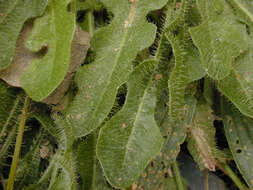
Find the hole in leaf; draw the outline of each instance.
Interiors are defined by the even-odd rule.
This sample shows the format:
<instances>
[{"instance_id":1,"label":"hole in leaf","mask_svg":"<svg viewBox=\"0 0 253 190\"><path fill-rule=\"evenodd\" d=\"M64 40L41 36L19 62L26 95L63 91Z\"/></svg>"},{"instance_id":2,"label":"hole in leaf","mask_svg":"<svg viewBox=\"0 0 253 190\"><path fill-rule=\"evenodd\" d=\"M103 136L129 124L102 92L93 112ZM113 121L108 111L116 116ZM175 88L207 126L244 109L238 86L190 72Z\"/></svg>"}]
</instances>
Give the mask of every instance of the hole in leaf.
<instances>
[{"instance_id":1,"label":"hole in leaf","mask_svg":"<svg viewBox=\"0 0 253 190\"><path fill-rule=\"evenodd\" d=\"M164 178L168 178L168 174L167 171L164 175Z\"/></svg>"},{"instance_id":2,"label":"hole in leaf","mask_svg":"<svg viewBox=\"0 0 253 190\"><path fill-rule=\"evenodd\" d=\"M93 62L94 62L95 58L95 52L90 49L89 49L87 53L87 55L84 61L81 66L87 65Z\"/></svg>"},{"instance_id":3,"label":"hole in leaf","mask_svg":"<svg viewBox=\"0 0 253 190\"><path fill-rule=\"evenodd\" d=\"M242 152L242 150L241 149L237 149L236 151L238 154Z\"/></svg>"},{"instance_id":4,"label":"hole in leaf","mask_svg":"<svg viewBox=\"0 0 253 190\"><path fill-rule=\"evenodd\" d=\"M249 36L251 33L250 27L247 25L246 26L246 31Z\"/></svg>"},{"instance_id":5,"label":"hole in leaf","mask_svg":"<svg viewBox=\"0 0 253 190\"><path fill-rule=\"evenodd\" d=\"M84 21L86 16L86 11L82 10L81 10L77 12L77 19L76 19L78 23L80 23Z\"/></svg>"},{"instance_id":6,"label":"hole in leaf","mask_svg":"<svg viewBox=\"0 0 253 190\"><path fill-rule=\"evenodd\" d=\"M150 163L151 168L152 167L154 167L154 162L152 160Z\"/></svg>"},{"instance_id":7,"label":"hole in leaf","mask_svg":"<svg viewBox=\"0 0 253 190\"><path fill-rule=\"evenodd\" d=\"M71 12L71 4L70 2L67 6L67 12Z\"/></svg>"},{"instance_id":8,"label":"hole in leaf","mask_svg":"<svg viewBox=\"0 0 253 190\"><path fill-rule=\"evenodd\" d=\"M126 84L123 84L123 85L119 87L115 102L114 103L113 107L110 112L107 119L109 119L119 111L120 111L123 106L124 105L127 91L127 87Z\"/></svg>"},{"instance_id":9,"label":"hole in leaf","mask_svg":"<svg viewBox=\"0 0 253 190\"><path fill-rule=\"evenodd\" d=\"M237 139L236 142L236 144L239 144L239 139Z\"/></svg>"}]
</instances>

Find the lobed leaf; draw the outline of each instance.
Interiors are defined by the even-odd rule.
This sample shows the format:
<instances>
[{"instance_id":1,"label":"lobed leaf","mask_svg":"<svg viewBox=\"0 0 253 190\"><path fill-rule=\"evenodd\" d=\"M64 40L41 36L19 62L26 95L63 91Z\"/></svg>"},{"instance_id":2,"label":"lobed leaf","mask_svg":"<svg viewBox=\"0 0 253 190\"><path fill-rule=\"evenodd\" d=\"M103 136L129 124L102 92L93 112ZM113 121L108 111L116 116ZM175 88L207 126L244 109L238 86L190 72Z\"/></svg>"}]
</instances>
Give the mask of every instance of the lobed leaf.
<instances>
[{"instance_id":1,"label":"lobed leaf","mask_svg":"<svg viewBox=\"0 0 253 190\"><path fill-rule=\"evenodd\" d=\"M202 24L198 26L194 27L189 30L194 43L198 48L200 52L202 65L205 71L209 76L215 80L219 80L223 79L230 74L233 59L238 56L249 47L247 42L248 42L247 34L244 25L237 22L235 18L231 13L225 6L223 0L216 0L216 2L210 2L203 0L199 0L198 3L199 9L202 14L203 20ZM213 11L215 5L217 12Z\"/></svg>"},{"instance_id":2,"label":"lobed leaf","mask_svg":"<svg viewBox=\"0 0 253 190\"><path fill-rule=\"evenodd\" d=\"M146 61L139 65L130 76L128 83L128 93L126 102L123 108L117 113L102 128L99 135L97 147L97 155L108 180L112 185L118 188L124 188L129 186L136 180L147 165L149 161L155 157L159 152L163 143L163 139L154 119L154 115L156 99L154 95L152 84L152 77L156 63L156 61Z\"/></svg>"},{"instance_id":3,"label":"lobed leaf","mask_svg":"<svg viewBox=\"0 0 253 190\"><path fill-rule=\"evenodd\" d=\"M70 60L71 44L74 35L75 27L75 16L71 13L67 11L67 7L70 0L63 0L59 1L55 0L51 0L49 4L46 12L43 17L36 19L33 30L31 34L28 38L25 45L30 50L36 52L46 47L47 51L46 55L41 59L37 59L32 62L25 72L21 79L21 84L27 93L33 100L37 101L41 101L54 91L64 78L67 72L69 65Z\"/></svg>"},{"instance_id":4,"label":"lobed leaf","mask_svg":"<svg viewBox=\"0 0 253 190\"><path fill-rule=\"evenodd\" d=\"M134 60L138 52L139 51L151 45L155 38L156 27L153 24L147 23L146 18L147 13L153 10L161 8L168 1L164 0L153 1L149 0L120 1L116 0L102 0L101 2L114 14L114 18L109 25L98 30L93 37L91 44L96 54L96 58L94 62L81 68L77 73L75 79L79 90L67 112L66 119L69 124L74 130L75 136L80 137L88 134L101 124L111 110L117 93L117 89L127 80L132 68L131 62Z\"/></svg>"},{"instance_id":5,"label":"lobed leaf","mask_svg":"<svg viewBox=\"0 0 253 190\"><path fill-rule=\"evenodd\" d=\"M242 115L233 105L228 103L229 102L223 102L222 106L222 115L224 123L225 134L231 151L234 159L239 170L245 180L251 189L253 188L253 166L252 162L253 146L253 132L252 127L253 123L252 119Z\"/></svg>"},{"instance_id":6,"label":"lobed leaf","mask_svg":"<svg viewBox=\"0 0 253 190\"><path fill-rule=\"evenodd\" d=\"M17 40L24 23L27 19L36 17L41 16L47 4L47 0L10 0L6 1L2 0L0 2L0 59L0 70L4 69L5 68L9 65L10 65L13 59L16 43Z\"/></svg>"}]
</instances>

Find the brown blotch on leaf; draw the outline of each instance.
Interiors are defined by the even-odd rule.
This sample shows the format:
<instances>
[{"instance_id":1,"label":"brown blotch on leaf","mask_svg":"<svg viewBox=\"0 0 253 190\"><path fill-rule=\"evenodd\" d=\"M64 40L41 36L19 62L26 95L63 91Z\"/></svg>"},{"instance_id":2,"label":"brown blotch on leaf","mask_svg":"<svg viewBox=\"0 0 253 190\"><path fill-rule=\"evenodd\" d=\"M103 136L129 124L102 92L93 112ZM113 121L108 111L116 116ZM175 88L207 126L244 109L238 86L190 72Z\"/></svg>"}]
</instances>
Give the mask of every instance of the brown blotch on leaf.
<instances>
[{"instance_id":1,"label":"brown blotch on leaf","mask_svg":"<svg viewBox=\"0 0 253 190\"><path fill-rule=\"evenodd\" d=\"M65 94L68 90L72 80L74 76L74 74L78 67L80 67L82 63L86 56L88 50L90 46L90 37L88 33L83 31L80 27L76 27L76 30L74 38L72 42L71 51L71 56L69 68L67 73L64 79L57 89L48 97L44 100L43 101L44 103L57 105L56 104L60 103L63 98Z\"/></svg>"},{"instance_id":2,"label":"brown blotch on leaf","mask_svg":"<svg viewBox=\"0 0 253 190\"><path fill-rule=\"evenodd\" d=\"M155 76L155 80L161 80L163 77L163 75L161 74L156 74Z\"/></svg>"},{"instance_id":3,"label":"brown blotch on leaf","mask_svg":"<svg viewBox=\"0 0 253 190\"><path fill-rule=\"evenodd\" d=\"M124 122L122 125L123 130L124 129L126 128L126 124Z\"/></svg>"},{"instance_id":4,"label":"brown blotch on leaf","mask_svg":"<svg viewBox=\"0 0 253 190\"><path fill-rule=\"evenodd\" d=\"M38 59L43 57L47 51L47 47L43 46L40 51L36 53L31 51L27 49L24 45L26 39L29 35L32 30L33 25L33 21L30 21L25 23L23 28L18 39L15 51L15 54L12 61L12 64L10 65L5 69L1 71L0 72L0 78L2 79L10 85L16 87L21 87L21 78L27 68L31 63L33 59Z\"/></svg>"}]
</instances>

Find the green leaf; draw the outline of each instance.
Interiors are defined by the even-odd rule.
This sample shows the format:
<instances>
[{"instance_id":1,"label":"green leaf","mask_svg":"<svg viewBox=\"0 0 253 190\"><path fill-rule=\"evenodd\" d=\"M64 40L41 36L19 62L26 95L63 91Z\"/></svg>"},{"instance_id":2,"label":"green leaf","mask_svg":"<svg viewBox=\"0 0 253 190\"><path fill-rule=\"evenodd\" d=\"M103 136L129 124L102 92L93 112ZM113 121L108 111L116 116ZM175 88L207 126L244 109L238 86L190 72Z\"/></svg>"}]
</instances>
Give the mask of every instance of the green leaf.
<instances>
[{"instance_id":1,"label":"green leaf","mask_svg":"<svg viewBox=\"0 0 253 190\"><path fill-rule=\"evenodd\" d=\"M0 166L2 166L2 162L5 157L7 156L9 148L10 148L15 138L16 133L17 125L19 122L19 115L21 112L22 106L22 94L18 93L16 89L12 88L11 88L6 85L1 81L0 82L0 100L1 104L0 109Z\"/></svg>"},{"instance_id":2,"label":"green leaf","mask_svg":"<svg viewBox=\"0 0 253 190\"><path fill-rule=\"evenodd\" d=\"M167 143L167 147L170 151L170 154L169 159L171 163L175 161L180 151L180 146L185 140L187 133L186 133L188 128L189 129L192 124L194 115L195 115L196 109L197 101L194 97L190 96L186 96L185 101L186 103L184 107L185 112L183 118L184 116L184 120L172 121L174 120L170 121L169 129L168 127L167 132Z\"/></svg>"},{"instance_id":3,"label":"green leaf","mask_svg":"<svg viewBox=\"0 0 253 190\"><path fill-rule=\"evenodd\" d=\"M146 17L147 13L153 10L161 8L168 1L164 0L156 0L158 1L148 0L121 1L115 0L102 0L101 2L114 14L114 18L109 25L98 30L93 37L91 44L96 54L96 58L94 62L80 69L75 78L79 90L67 113L67 120L69 124L74 129L75 136L80 137L88 134L102 123L110 111L112 107L117 93L117 89L127 80L132 68L132 62L139 51L151 45L155 38L156 27L152 24L147 22Z\"/></svg>"},{"instance_id":4,"label":"green leaf","mask_svg":"<svg viewBox=\"0 0 253 190\"><path fill-rule=\"evenodd\" d=\"M11 64L14 55L16 42L18 38L20 32L22 28L25 21L30 18L35 17L42 15L43 12L47 4L47 0L12 0L4 1L6 0L1 0L0 3L0 14L1 12L0 21L0 70L4 69L5 68L9 65Z\"/></svg>"},{"instance_id":5,"label":"green leaf","mask_svg":"<svg viewBox=\"0 0 253 190\"><path fill-rule=\"evenodd\" d=\"M199 54L197 50L193 45L193 44L189 39L188 26L187 19L189 8L190 1L184 0L181 5L180 11L178 13L173 10L171 14L173 15L173 13L179 15L174 20L170 22L169 26L168 26L166 35L172 47L175 60L175 65L170 76L169 82L170 96L170 119L173 121L181 120L184 114L185 96L185 90L188 84L205 76L205 73L201 65L200 58Z\"/></svg>"},{"instance_id":6,"label":"green leaf","mask_svg":"<svg viewBox=\"0 0 253 190\"><path fill-rule=\"evenodd\" d=\"M64 78L67 72L70 61L71 43L74 35L75 29L75 16L71 13L67 11L67 7L70 0L51 0L48 7L47 11L43 17L36 19L33 30L31 34L28 38L25 45L32 51L39 51L42 47L46 47L48 50L46 54L42 59L35 59L27 69L22 77L21 82L22 86L31 98L36 101L41 101L54 91Z\"/></svg>"},{"instance_id":7,"label":"green leaf","mask_svg":"<svg viewBox=\"0 0 253 190\"><path fill-rule=\"evenodd\" d=\"M35 112L31 114L30 113L29 118L34 118L39 122L40 122L42 126L47 132L53 136L59 141L61 137L61 129L59 129L50 116L42 112L37 113Z\"/></svg>"},{"instance_id":8,"label":"green leaf","mask_svg":"<svg viewBox=\"0 0 253 190\"><path fill-rule=\"evenodd\" d=\"M151 161L151 162L142 174L138 182L132 185L132 189L134 189L134 187L138 187L136 189L141 188L145 190L157 190L155 189L164 190L170 190L168 189L174 190L178 190L178 189L175 177L173 173L172 172L171 164L169 161L169 157L170 155L168 147L167 149L167 144L165 143L162 150L156 158ZM185 184L185 188L186 190L186 186Z\"/></svg>"},{"instance_id":9,"label":"green leaf","mask_svg":"<svg viewBox=\"0 0 253 190\"><path fill-rule=\"evenodd\" d=\"M96 157L95 153L96 147L96 139L94 134L91 134L87 136L86 139L78 144L77 155L77 159L78 169L77 167L78 172L81 177L82 181L82 189L86 189L88 190L93 189L93 183L95 176L94 178L96 171Z\"/></svg>"},{"instance_id":10,"label":"green leaf","mask_svg":"<svg viewBox=\"0 0 253 190\"><path fill-rule=\"evenodd\" d=\"M154 119L154 115L156 99L154 95L154 89L152 86L152 77L156 63L155 61L146 61L138 66L130 76L128 83L128 93L126 102L123 108L103 126L99 135L97 147L97 155L108 180L113 186L120 188L128 187L136 180L147 165L149 161L157 155L162 147L163 139Z\"/></svg>"},{"instance_id":11,"label":"green leaf","mask_svg":"<svg viewBox=\"0 0 253 190\"><path fill-rule=\"evenodd\" d=\"M253 188L253 166L252 162L253 148L253 130L252 126L253 124L253 120L247 117L242 115L233 105L229 103L224 101L223 106L222 112L224 124L225 134L231 151L234 159L239 170L245 180L251 189Z\"/></svg>"},{"instance_id":12,"label":"green leaf","mask_svg":"<svg viewBox=\"0 0 253 190\"><path fill-rule=\"evenodd\" d=\"M172 46L175 57L176 62L172 72L170 76L169 82L170 96L170 118L174 121L182 119L184 113L185 97L185 90L188 84L205 76L205 73L201 65L199 55L195 48L194 48L192 44L188 44L185 40L186 36L180 37L182 36L173 37L172 34L169 34L168 37Z\"/></svg>"},{"instance_id":13,"label":"green leaf","mask_svg":"<svg viewBox=\"0 0 253 190\"><path fill-rule=\"evenodd\" d=\"M249 25L251 26L251 30L253 30L253 1L249 0L229 0L229 1L236 10L235 10L238 16L243 20Z\"/></svg>"},{"instance_id":14,"label":"green leaf","mask_svg":"<svg viewBox=\"0 0 253 190\"><path fill-rule=\"evenodd\" d=\"M29 151L28 151L22 159L20 159L19 164L17 171L16 181L18 181L17 185L17 189L22 189L23 186L26 185L33 183L36 183L39 178L40 175L39 171L40 161L40 148L42 141L45 136L45 135L42 130L41 130L35 139L35 140Z\"/></svg>"},{"instance_id":15,"label":"green leaf","mask_svg":"<svg viewBox=\"0 0 253 190\"><path fill-rule=\"evenodd\" d=\"M230 14L229 9L228 11L224 5L217 3L212 2L213 6L209 6L210 2L203 0L199 0L199 9L202 14L203 20L202 24L196 27L190 28L190 33L194 43L198 48L200 52L202 65L206 73L212 78L216 80L220 80L228 76L231 70L233 58L239 56L241 52L247 50L248 46L248 40L246 31L244 25L237 22L234 16ZM213 15L216 11L213 11L214 6L218 6L218 8L216 7L221 13Z\"/></svg>"},{"instance_id":16,"label":"green leaf","mask_svg":"<svg viewBox=\"0 0 253 190\"><path fill-rule=\"evenodd\" d=\"M252 66L253 58L253 47L251 47L248 51L244 52L241 56L236 59L233 65L231 74L227 77L224 79L220 81L218 81L217 86L220 91L231 101L232 101L235 106L244 114L250 117L253 117L253 86L252 82L253 78L252 71L253 73L253 64ZM249 43L252 43L252 40L249 40Z\"/></svg>"},{"instance_id":17,"label":"green leaf","mask_svg":"<svg viewBox=\"0 0 253 190\"><path fill-rule=\"evenodd\" d=\"M96 142L97 144L96 138L97 134L93 133L86 137L85 140L80 142L78 145L77 156L77 168L78 172L81 177L82 181L82 185L81 189L93 190L112 190L113 188L107 183L101 167L96 157Z\"/></svg>"}]
</instances>

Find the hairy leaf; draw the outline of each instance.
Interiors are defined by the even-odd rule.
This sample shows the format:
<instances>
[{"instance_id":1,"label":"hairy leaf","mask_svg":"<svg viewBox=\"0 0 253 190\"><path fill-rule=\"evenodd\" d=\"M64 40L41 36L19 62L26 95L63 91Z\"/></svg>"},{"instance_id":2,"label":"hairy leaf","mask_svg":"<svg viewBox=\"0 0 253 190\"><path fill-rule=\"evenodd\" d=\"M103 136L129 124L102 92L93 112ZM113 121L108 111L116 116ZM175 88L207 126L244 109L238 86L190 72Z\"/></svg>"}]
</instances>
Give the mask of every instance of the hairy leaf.
<instances>
[{"instance_id":1,"label":"hairy leaf","mask_svg":"<svg viewBox=\"0 0 253 190\"><path fill-rule=\"evenodd\" d=\"M4 165L3 164L3 159L8 155L8 151L12 144L15 139L16 132L18 121L19 123L19 115L21 112L21 108L23 97L22 99L22 94L20 93L15 89L11 88L6 85L1 81L0 82L0 100L1 104L0 109L0 166Z\"/></svg>"},{"instance_id":2,"label":"hairy leaf","mask_svg":"<svg viewBox=\"0 0 253 190\"><path fill-rule=\"evenodd\" d=\"M64 78L67 72L70 61L71 44L75 29L75 16L71 13L67 11L67 6L70 0L65 0L59 1L55 0L51 0L49 5L47 11L43 17L36 19L33 30L31 34L28 38L26 42L26 47L35 52L40 50L42 47L47 48L47 54L41 59L35 59L27 69L22 77L21 82L22 86L31 98L36 101L40 101L45 98L54 91Z\"/></svg>"},{"instance_id":3,"label":"hairy leaf","mask_svg":"<svg viewBox=\"0 0 253 190\"><path fill-rule=\"evenodd\" d=\"M175 122L172 120L170 125L167 131L167 147L170 151L170 154L169 159L171 163L176 160L177 157L180 151L180 145L185 141L186 135L187 130L189 129L193 121L194 114L195 116L197 102L196 99L190 96L186 96L186 103L184 107L184 120L180 120Z\"/></svg>"},{"instance_id":4,"label":"hairy leaf","mask_svg":"<svg viewBox=\"0 0 253 190\"><path fill-rule=\"evenodd\" d=\"M98 190L112 190L113 188L107 183L101 167L96 157L96 143L97 143L96 139L96 135L97 134L93 133L89 135L88 135L86 139L78 144L77 157L77 166L78 172L81 177L82 181L82 189L93 190L91 189Z\"/></svg>"},{"instance_id":5,"label":"hairy leaf","mask_svg":"<svg viewBox=\"0 0 253 190\"><path fill-rule=\"evenodd\" d=\"M229 1L236 10L237 15L243 20L246 21L247 24L251 26L251 30L253 30L253 1L249 0L229 0Z\"/></svg>"},{"instance_id":6,"label":"hairy leaf","mask_svg":"<svg viewBox=\"0 0 253 190\"><path fill-rule=\"evenodd\" d=\"M175 177L172 172L171 167L169 160L170 153L166 143L165 143L162 150L157 157L153 160L151 162L142 174L138 182L132 185L132 189L137 189L152 190L156 189L163 190L167 190L169 189L174 190L178 190L178 188L176 182Z\"/></svg>"},{"instance_id":7,"label":"hairy leaf","mask_svg":"<svg viewBox=\"0 0 253 190\"><path fill-rule=\"evenodd\" d=\"M59 86L55 89L53 93L48 96L43 102L48 104L52 104L56 105L57 104L61 101L65 94L67 92L72 81L74 76L74 74L76 71L81 65L86 56L88 50L90 46L90 38L88 33L83 31L80 27L77 26L76 29L75 33L71 46L71 53L70 64L66 75L64 79Z\"/></svg>"},{"instance_id":8,"label":"hairy leaf","mask_svg":"<svg viewBox=\"0 0 253 190\"><path fill-rule=\"evenodd\" d=\"M19 162L19 166L17 172L16 180L18 181L17 188L18 189L22 189L23 186L26 185L34 183L36 183L39 178L40 174L39 172L40 160L40 146L42 142L43 138L45 134L43 134L42 129L39 133L30 149L25 155Z\"/></svg>"},{"instance_id":9,"label":"hairy leaf","mask_svg":"<svg viewBox=\"0 0 253 190\"><path fill-rule=\"evenodd\" d=\"M207 74L212 78L216 80L220 80L228 76L231 70L232 62L233 58L239 56L241 52L245 51L248 47L246 30L244 26L236 21L234 16L227 10L224 4L223 0L211 1L199 0L198 3L200 12L202 13L203 21L199 26L194 27L190 29L191 36L195 45L197 46L200 52L202 65ZM220 12L215 14L213 10L220 11ZM218 2L220 1L220 5Z\"/></svg>"},{"instance_id":10,"label":"hairy leaf","mask_svg":"<svg viewBox=\"0 0 253 190\"><path fill-rule=\"evenodd\" d=\"M93 189L93 185L94 185L93 181L95 182L96 164L96 157L95 153L96 149L96 141L95 134L89 134L86 139L78 144L77 156L78 172L81 177L82 181L82 189L86 189L88 190Z\"/></svg>"},{"instance_id":11,"label":"hairy leaf","mask_svg":"<svg viewBox=\"0 0 253 190\"><path fill-rule=\"evenodd\" d=\"M253 73L253 67L252 63L253 59L253 47L251 47L248 51L244 52L241 56L236 59L233 65L232 70L230 75L224 79L220 81L218 81L217 86L220 91L231 101L232 101L235 106L244 114L250 117L253 117L253 86L252 82L253 78L252 71ZM248 41L252 43L252 40Z\"/></svg>"},{"instance_id":12,"label":"hairy leaf","mask_svg":"<svg viewBox=\"0 0 253 190\"><path fill-rule=\"evenodd\" d=\"M79 137L86 135L99 126L111 110L116 96L117 90L127 79L132 69L131 63L134 59L139 51L151 45L154 40L156 28L153 24L147 23L146 18L147 13L151 11L162 7L166 2L166 0L159 0L154 2L153 0L133 0L135 1L102 0L106 7L114 14L114 18L111 23L111 24L98 30L93 37L91 44L96 54L96 58L94 62L80 69L76 76L75 80L78 86L79 90L67 113L67 121L73 128L75 135Z\"/></svg>"},{"instance_id":13,"label":"hairy leaf","mask_svg":"<svg viewBox=\"0 0 253 190\"><path fill-rule=\"evenodd\" d=\"M107 178L113 186L121 188L130 186L139 176L150 160L154 158L160 151L163 141L160 131L154 120L154 114L156 98L155 98L152 85L152 77L156 61L147 61L138 66L130 76L128 83L128 93L126 102L123 108L102 127L99 137L97 147L97 155Z\"/></svg>"},{"instance_id":14,"label":"hairy leaf","mask_svg":"<svg viewBox=\"0 0 253 190\"><path fill-rule=\"evenodd\" d=\"M188 84L205 76L205 73L201 66L199 57L198 53L191 44L187 45L185 43L183 38L183 40L178 37L172 37L170 34L168 37L172 46L175 57L175 62L176 60L175 66L172 72L169 80L170 96L170 117L172 121L181 120L183 116L184 112L185 98L185 90Z\"/></svg>"},{"instance_id":15,"label":"hairy leaf","mask_svg":"<svg viewBox=\"0 0 253 190\"><path fill-rule=\"evenodd\" d=\"M35 17L42 15L43 12L47 4L47 0L13 0L7 1L1 0L0 3L0 43L0 70L1 70L7 67L12 62L14 54L16 42L18 38L20 32L25 21L30 18Z\"/></svg>"},{"instance_id":16,"label":"hairy leaf","mask_svg":"<svg viewBox=\"0 0 253 190\"><path fill-rule=\"evenodd\" d=\"M181 5L179 13L180 17L176 17L173 22L172 21L167 29L167 33L166 35L172 47L175 59L175 65L169 79L170 99L170 119L174 121L182 119L184 113L183 110L185 104L184 97L186 88L189 83L204 77L205 73L201 65L199 54L198 52L189 39L188 28L186 21L188 13L189 7L189 0L184 0ZM180 32L177 31L180 30Z\"/></svg>"},{"instance_id":17,"label":"hairy leaf","mask_svg":"<svg viewBox=\"0 0 253 190\"><path fill-rule=\"evenodd\" d=\"M240 171L243 177L251 189L253 188L253 166L252 162L253 148L253 129L252 127L253 123L252 119L242 115L238 110L229 103L224 101L223 106L222 112L224 124L225 134L231 151L236 164Z\"/></svg>"}]
</instances>

